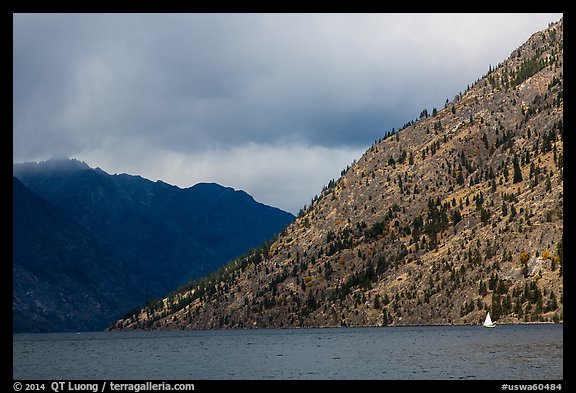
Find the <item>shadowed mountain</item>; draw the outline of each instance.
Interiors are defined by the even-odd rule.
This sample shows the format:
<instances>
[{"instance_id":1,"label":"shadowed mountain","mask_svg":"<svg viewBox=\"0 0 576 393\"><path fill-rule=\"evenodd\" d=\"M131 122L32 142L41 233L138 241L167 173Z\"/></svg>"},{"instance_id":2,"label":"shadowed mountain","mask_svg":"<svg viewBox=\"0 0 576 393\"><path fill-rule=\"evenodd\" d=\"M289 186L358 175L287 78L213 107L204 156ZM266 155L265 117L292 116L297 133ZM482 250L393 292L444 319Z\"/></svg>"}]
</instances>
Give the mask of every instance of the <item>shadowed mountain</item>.
<instances>
[{"instance_id":1,"label":"shadowed mountain","mask_svg":"<svg viewBox=\"0 0 576 393\"><path fill-rule=\"evenodd\" d=\"M49 203L27 188L18 179L13 178L13 326L14 332L31 331L101 330L104 323L133 305L135 299L146 296L146 291L139 287L139 281L134 273L139 270L136 261L127 259L112 248L103 244L94 235L65 212ZM147 281L152 282L153 277L149 276ZM156 292L162 289L156 284Z\"/></svg>"},{"instance_id":2,"label":"shadowed mountain","mask_svg":"<svg viewBox=\"0 0 576 393\"><path fill-rule=\"evenodd\" d=\"M54 159L39 163L14 164L14 212L14 258L15 265L14 280L15 291L21 284L30 294L33 278L41 274L38 285L48 290L56 283L52 265L74 272L69 280L77 279L87 284L110 285L126 288L125 293L117 292L119 305L109 312L116 312L116 318L128 309L160 295L192 278L208 274L232 258L247 251L282 230L294 217L290 214L257 202L244 192L214 184L201 184L185 189L131 175L110 175L99 169L92 169L77 160L59 160ZM102 312L98 324L85 325L86 315L71 315L65 324L58 325L35 326L36 330L69 330L102 329L109 321L110 314ZM114 277L93 274L87 267L108 269ZM20 310L38 301L30 299L29 305L19 291L18 300ZM44 306L47 318L55 309ZM35 216L41 221L35 226ZM17 250L37 250L21 253ZM68 303L73 303L71 294ZM46 254L55 256L47 259Z\"/></svg>"}]
</instances>

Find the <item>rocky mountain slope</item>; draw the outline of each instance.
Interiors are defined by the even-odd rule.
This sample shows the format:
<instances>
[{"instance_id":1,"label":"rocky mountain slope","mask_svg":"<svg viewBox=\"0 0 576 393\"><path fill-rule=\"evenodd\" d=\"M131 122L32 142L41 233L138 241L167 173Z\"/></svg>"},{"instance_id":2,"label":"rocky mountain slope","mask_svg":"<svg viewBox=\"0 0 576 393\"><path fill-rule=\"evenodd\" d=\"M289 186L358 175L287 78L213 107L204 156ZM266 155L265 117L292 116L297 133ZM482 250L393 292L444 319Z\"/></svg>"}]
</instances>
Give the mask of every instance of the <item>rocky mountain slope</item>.
<instances>
[{"instance_id":1,"label":"rocky mountain slope","mask_svg":"<svg viewBox=\"0 0 576 393\"><path fill-rule=\"evenodd\" d=\"M127 174L111 175L99 169L92 169L80 161L52 159L41 163L15 164L13 192L13 302L15 331L101 330L130 310L152 297L160 296L191 279L203 276L279 232L294 219L293 215L257 202L244 192L214 184L199 184L185 189Z\"/></svg>"},{"instance_id":2,"label":"rocky mountain slope","mask_svg":"<svg viewBox=\"0 0 576 393\"><path fill-rule=\"evenodd\" d=\"M487 66L488 72L439 109L425 110L397 132L388 132L335 180L330 181L285 231L256 250L208 276L192 282L116 322L110 329L185 329L402 325L407 324L481 324L488 310L497 323L563 321L563 20L530 37L501 64Z\"/></svg>"},{"instance_id":3,"label":"rocky mountain slope","mask_svg":"<svg viewBox=\"0 0 576 393\"><path fill-rule=\"evenodd\" d=\"M101 330L107 321L112 321L134 306L134 300L148 295L149 290L139 287L139 283L146 279L152 283L153 277L125 273L138 270L137 261L128 259L104 244L89 231L65 212L49 203L27 188L18 179L13 178L13 319L13 332Z\"/></svg>"}]
</instances>

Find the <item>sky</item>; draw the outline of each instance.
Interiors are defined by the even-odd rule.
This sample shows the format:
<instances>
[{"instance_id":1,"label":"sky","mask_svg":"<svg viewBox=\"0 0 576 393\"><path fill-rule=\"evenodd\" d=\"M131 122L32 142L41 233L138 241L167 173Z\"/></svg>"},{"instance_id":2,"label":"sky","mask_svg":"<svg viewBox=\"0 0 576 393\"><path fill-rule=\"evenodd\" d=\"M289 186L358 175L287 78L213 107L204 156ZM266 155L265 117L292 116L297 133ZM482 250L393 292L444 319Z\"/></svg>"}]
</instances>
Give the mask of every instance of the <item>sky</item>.
<instances>
[{"instance_id":1,"label":"sky","mask_svg":"<svg viewBox=\"0 0 576 393\"><path fill-rule=\"evenodd\" d=\"M184 188L200 182L212 182L246 191L260 202L297 214L326 185L388 132L416 119L423 109L442 108L447 99L451 101L536 32L559 20L563 14L389 14L385 13L241 14L129 14L13 13L13 162L18 163L60 157L75 158L111 173L127 173L165 182Z\"/></svg>"}]
</instances>

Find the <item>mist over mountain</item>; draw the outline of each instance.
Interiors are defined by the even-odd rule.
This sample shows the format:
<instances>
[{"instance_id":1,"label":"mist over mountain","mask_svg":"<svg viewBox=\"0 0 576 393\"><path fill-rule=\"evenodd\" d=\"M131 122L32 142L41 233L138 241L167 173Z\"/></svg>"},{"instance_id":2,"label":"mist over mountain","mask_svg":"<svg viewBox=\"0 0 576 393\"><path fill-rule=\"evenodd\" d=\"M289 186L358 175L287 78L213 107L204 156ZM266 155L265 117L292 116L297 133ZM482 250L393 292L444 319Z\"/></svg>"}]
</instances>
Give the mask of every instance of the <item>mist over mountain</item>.
<instances>
[{"instance_id":1,"label":"mist over mountain","mask_svg":"<svg viewBox=\"0 0 576 393\"><path fill-rule=\"evenodd\" d=\"M486 66L488 72L439 108L423 109L417 119L408 121L398 132L387 132L354 163L342 171L340 178L329 182L288 228L246 256L240 257L209 276L191 282L113 324L110 329L190 329L409 325L413 324L481 324L489 310L495 323L558 322L563 320L563 19L532 36L502 63Z\"/></svg>"},{"instance_id":2,"label":"mist over mountain","mask_svg":"<svg viewBox=\"0 0 576 393\"><path fill-rule=\"evenodd\" d=\"M256 246L280 231L294 218L291 214L257 202L247 193L215 184L199 184L185 189L127 174L111 175L100 169L93 169L78 160L53 159L38 163L14 164L13 204L13 242L15 331L100 330L127 311L151 298L159 296L193 278L208 274L228 261Z\"/></svg>"}]
</instances>

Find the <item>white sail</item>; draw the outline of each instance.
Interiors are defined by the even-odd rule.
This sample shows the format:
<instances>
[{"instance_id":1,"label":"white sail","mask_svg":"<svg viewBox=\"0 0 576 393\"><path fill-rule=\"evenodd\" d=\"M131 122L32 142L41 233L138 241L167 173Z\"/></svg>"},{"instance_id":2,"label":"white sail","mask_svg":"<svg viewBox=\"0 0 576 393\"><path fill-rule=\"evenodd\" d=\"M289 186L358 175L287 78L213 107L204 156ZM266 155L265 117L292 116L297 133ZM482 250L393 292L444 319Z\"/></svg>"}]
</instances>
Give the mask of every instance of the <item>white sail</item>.
<instances>
[{"instance_id":1,"label":"white sail","mask_svg":"<svg viewBox=\"0 0 576 393\"><path fill-rule=\"evenodd\" d=\"M490 316L489 312L488 312L485 320L483 326L488 327L493 327L495 326L492 321Z\"/></svg>"}]
</instances>

